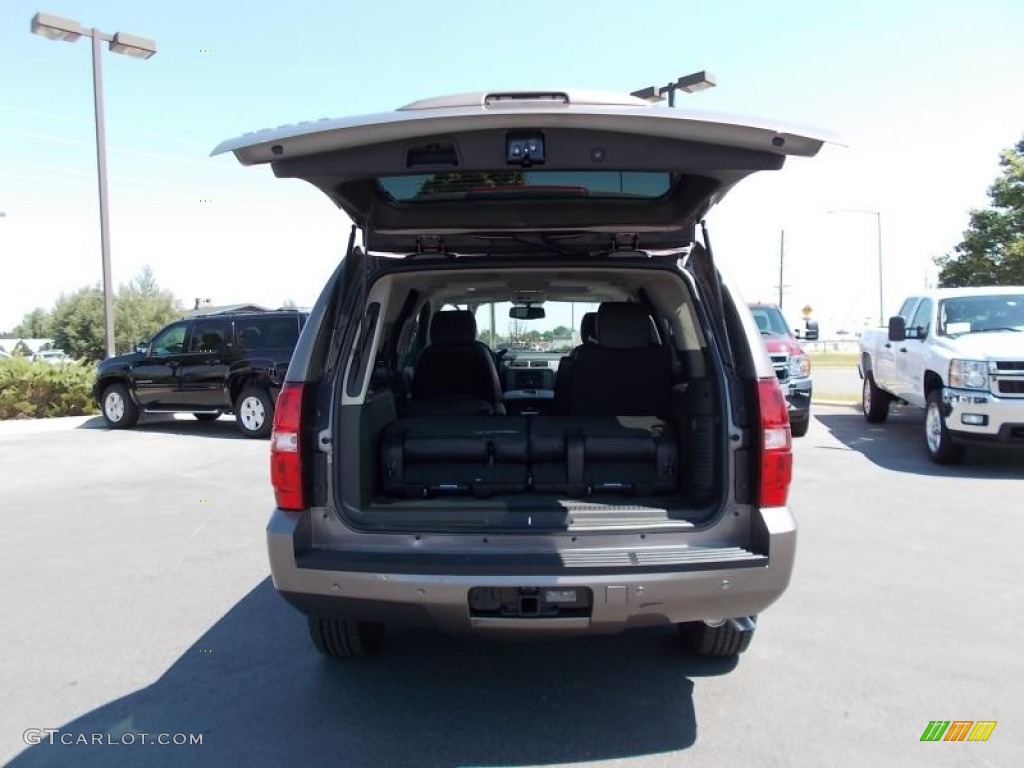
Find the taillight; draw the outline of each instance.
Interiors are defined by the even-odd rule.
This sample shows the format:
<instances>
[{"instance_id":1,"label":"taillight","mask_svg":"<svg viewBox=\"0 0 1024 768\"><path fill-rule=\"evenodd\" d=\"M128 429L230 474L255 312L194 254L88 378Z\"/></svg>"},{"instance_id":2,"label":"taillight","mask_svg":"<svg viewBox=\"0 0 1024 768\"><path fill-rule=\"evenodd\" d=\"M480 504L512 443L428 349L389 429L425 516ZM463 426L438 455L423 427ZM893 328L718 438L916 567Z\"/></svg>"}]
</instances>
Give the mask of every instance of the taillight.
<instances>
[{"instance_id":1,"label":"taillight","mask_svg":"<svg viewBox=\"0 0 1024 768\"><path fill-rule=\"evenodd\" d=\"M791 433L786 402L777 379L777 377L759 379L757 384L761 426L760 477L759 505L763 507L785 506L792 477Z\"/></svg>"},{"instance_id":2,"label":"taillight","mask_svg":"<svg viewBox=\"0 0 1024 768\"><path fill-rule=\"evenodd\" d=\"M271 479L277 506L285 510L300 510L305 508L300 437L301 415L304 383L285 383L279 394L276 405L271 438Z\"/></svg>"}]
</instances>

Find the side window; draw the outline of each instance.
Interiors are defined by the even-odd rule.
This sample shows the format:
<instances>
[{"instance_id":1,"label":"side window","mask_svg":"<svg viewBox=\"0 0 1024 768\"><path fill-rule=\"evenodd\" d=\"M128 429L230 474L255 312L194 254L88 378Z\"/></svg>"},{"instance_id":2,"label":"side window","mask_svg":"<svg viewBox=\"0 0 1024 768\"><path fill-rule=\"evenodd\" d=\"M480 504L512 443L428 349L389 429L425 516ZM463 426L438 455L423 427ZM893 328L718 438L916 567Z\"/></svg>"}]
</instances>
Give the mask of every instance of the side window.
<instances>
[{"instance_id":1,"label":"side window","mask_svg":"<svg viewBox=\"0 0 1024 768\"><path fill-rule=\"evenodd\" d=\"M193 322L192 332L190 337L188 351L192 353L208 353L222 351L230 334L228 322L223 319L202 319Z\"/></svg>"},{"instance_id":2,"label":"side window","mask_svg":"<svg viewBox=\"0 0 1024 768\"><path fill-rule=\"evenodd\" d=\"M239 343L248 351L262 351L271 349L294 348L298 340L299 330L297 318L293 315L284 317L257 317L236 319L236 329Z\"/></svg>"},{"instance_id":3,"label":"side window","mask_svg":"<svg viewBox=\"0 0 1024 768\"><path fill-rule=\"evenodd\" d=\"M907 325L908 329L913 328L917 330L917 338L924 338L930 331L930 323L932 308L932 301L926 298L920 302L912 320Z\"/></svg>"},{"instance_id":4,"label":"side window","mask_svg":"<svg viewBox=\"0 0 1024 768\"><path fill-rule=\"evenodd\" d=\"M183 353L187 323L180 323L169 326L159 333L153 340L150 346L150 354L153 356L165 356Z\"/></svg>"},{"instance_id":5,"label":"side window","mask_svg":"<svg viewBox=\"0 0 1024 768\"><path fill-rule=\"evenodd\" d=\"M903 318L907 326L911 325L912 313L918 301L918 297L912 297L905 300L898 314L899 316Z\"/></svg>"}]
</instances>

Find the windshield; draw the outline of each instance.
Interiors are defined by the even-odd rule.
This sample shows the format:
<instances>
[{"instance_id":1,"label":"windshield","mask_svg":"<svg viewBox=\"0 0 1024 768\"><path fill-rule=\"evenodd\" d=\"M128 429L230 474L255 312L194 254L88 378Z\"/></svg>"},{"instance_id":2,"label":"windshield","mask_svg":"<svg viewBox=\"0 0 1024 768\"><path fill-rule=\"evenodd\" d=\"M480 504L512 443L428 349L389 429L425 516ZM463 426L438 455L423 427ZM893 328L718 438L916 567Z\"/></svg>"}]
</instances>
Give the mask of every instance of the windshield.
<instances>
[{"instance_id":1,"label":"windshield","mask_svg":"<svg viewBox=\"0 0 1024 768\"><path fill-rule=\"evenodd\" d=\"M538 319L518 319L508 316L513 304L509 302L486 303L477 305L458 304L450 303L446 306L474 312L478 340L490 347L493 351L507 350L506 355L512 358L525 355L560 357L582 343L580 328L584 315L598 310L599 302L546 301L533 307L543 307L545 316Z\"/></svg>"},{"instance_id":2,"label":"windshield","mask_svg":"<svg viewBox=\"0 0 1024 768\"><path fill-rule=\"evenodd\" d=\"M771 335L790 336L789 328L783 315L779 308L772 306L758 306L750 308L759 329L763 335Z\"/></svg>"},{"instance_id":3,"label":"windshield","mask_svg":"<svg viewBox=\"0 0 1024 768\"><path fill-rule=\"evenodd\" d=\"M995 295L967 296L946 299L939 302L937 331L940 335L955 336L962 334L997 331L1024 331L1024 293L1008 293Z\"/></svg>"}]
</instances>

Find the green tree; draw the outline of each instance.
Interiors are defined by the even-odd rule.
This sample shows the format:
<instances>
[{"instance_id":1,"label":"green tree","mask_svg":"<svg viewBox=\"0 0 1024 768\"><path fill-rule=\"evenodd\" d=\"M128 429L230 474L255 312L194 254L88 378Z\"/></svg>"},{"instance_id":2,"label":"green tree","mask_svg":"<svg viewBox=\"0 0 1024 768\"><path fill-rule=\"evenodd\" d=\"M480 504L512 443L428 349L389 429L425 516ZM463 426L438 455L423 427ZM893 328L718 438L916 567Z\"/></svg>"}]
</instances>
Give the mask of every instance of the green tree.
<instances>
[{"instance_id":1,"label":"green tree","mask_svg":"<svg viewBox=\"0 0 1024 768\"><path fill-rule=\"evenodd\" d=\"M1024 284L1024 138L1015 147L1003 151L1000 162L1002 171L988 191L991 202L990 208L971 211L969 225L962 242L955 247L955 253L937 257L934 262L940 267L939 286L945 287Z\"/></svg>"},{"instance_id":2,"label":"green tree","mask_svg":"<svg viewBox=\"0 0 1024 768\"><path fill-rule=\"evenodd\" d=\"M170 292L160 289L149 267L145 267L140 274L129 282L120 286L114 300L115 352L122 353L131 350L138 341L150 338L155 332L168 323L183 315L178 303ZM62 294L56 303L52 315L52 335L58 347L64 349L73 357L89 360L99 360L105 357L104 309L102 291L98 286L82 288L70 294Z\"/></svg>"},{"instance_id":3,"label":"green tree","mask_svg":"<svg viewBox=\"0 0 1024 768\"><path fill-rule=\"evenodd\" d=\"M70 294L63 294L57 299L52 314L52 334L57 347L65 350L74 358L93 360L99 360L105 358L104 331L104 308L102 292L98 286L81 288Z\"/></svg>"},{"instance_id":4,"label":"green tree","mask_svg":"<svg viewBox=\"0 0 1024 768\"><path fill-rule=\"evenodd\" d=\"M183 312L175 298L170 292L159 288L150 267L146 266L141 272L126 285L121 285L115 298L115 348L119 353L129 351L140 341L150 339L159 329L182 316Z\"/></svg>"},{"instance_id":5,"label":"green tree","mask_svg":"<svg viewBox=\"0 0 1024 768\"><path fill-rule=\"evenodd\" d=\"M26 314L25 314L20 324L13 329L12 333L15 337L32 338L50 338L52 331L52 320L50 314L45 310L41 308L37 308Z\"/></svg>"}]
</instances>

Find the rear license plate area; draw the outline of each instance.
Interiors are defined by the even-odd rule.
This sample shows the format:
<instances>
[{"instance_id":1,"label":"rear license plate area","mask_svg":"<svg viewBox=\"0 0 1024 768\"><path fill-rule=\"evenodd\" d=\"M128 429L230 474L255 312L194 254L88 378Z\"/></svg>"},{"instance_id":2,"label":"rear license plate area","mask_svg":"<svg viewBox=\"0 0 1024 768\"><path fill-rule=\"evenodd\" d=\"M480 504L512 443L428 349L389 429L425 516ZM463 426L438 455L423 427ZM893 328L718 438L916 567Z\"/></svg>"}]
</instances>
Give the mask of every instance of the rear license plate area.
<instances>
[{"instance_id":1,"label":"rear license plate area","mask_svg":"<svg viewBox=\"0 0 1024 768\"><path fill-rule=\"evenodd\" d=\"M540 618L590 617L593 604L592 589L585 587L478 587L470 589L468 599L471 617Z\"/></svg>"}]
</instances>

